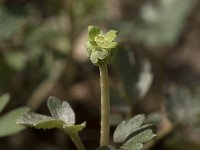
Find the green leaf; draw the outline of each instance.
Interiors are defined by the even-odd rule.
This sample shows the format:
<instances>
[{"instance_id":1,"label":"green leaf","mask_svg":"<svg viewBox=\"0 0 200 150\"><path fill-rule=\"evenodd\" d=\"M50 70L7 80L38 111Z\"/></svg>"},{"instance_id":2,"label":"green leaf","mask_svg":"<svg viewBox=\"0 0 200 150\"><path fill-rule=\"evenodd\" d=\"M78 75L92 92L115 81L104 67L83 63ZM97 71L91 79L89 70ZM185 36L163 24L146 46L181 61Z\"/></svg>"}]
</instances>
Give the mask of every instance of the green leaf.
<instances>
[{"instance_id":1,"label":"green leaf","mask_svg":"<svg viewBox=\"0 0 200 150\"><path fill-rule=\"evenodd\" d=\"M99 35L101 31L100 28L99 28L95 26L89 26L88 29L89 36L89 40L94 40L95 37Z\"/></svg>"},{"instance_id":2,"label":"green leaf","mask_svg":"<svg viewBox=\"0 0 200 150\"><path fill-rule=\"evenodd\" d=\"M143 144L140 142L136 142L134 143L126 143L126 146L124 143L124 145L120 147L120 150L139 150L143 148ZM132 148L133 149L131 149L131 148Z\"/></svg>"},{"instance_id":3,"label":"green leaf","mask_svg":"<svg viewBox=\"0 0 200 150\"><path fill-rule=\"evenodd\" d=\"M25 125L31 127L33 127L37 129L47 129L58 128L62 128L65 123L65 122L61 120L55 119L51 117L44 115L31 112L32 113L27 113L20 116L17 120L17 124L20 124Z\"/></svg>"},{"instance_id":4,"label":"green leaf","mask_svg":"<svg viewBox=\"0 0 200 150\"><path fill-rule=\"evenodd\" d=\"M107 41L112 42L116 37L118 33L119 32L115 30L111 30L105 34L105 37Z\"/></svg>"},{"instance_id":5,"label":"green leaf","mask_svg":"<svg viewBox=\"0 0 200 150\"><path fill-rule=\"evenodd\" d=\"M139 150L143 148L143 143L144 143L150 140L154 137L155 137L155 133L154 135L151 129L148 129L144 131L135 136L130 139L124 144L120 147L120 150Z\"/></svg>"},{"instance_id":6,"label":"green leaf","mask_svg":"<svg viewBox=\"0 0 200 150\"><path fill-rule=\"evenodd\" d=\"M24 126L18 125L16 123L16 118L20 115L29 111L29 108L25 107L20 107L22 108L18 108L6 114L0 118L0 137L8 136L13 134L17 133L25 128Z\"/></svg>"},{"instance_id":7,"label":"green leaf","mask_svg":"<svg viewBox=\"0 0 200 150\"><path fill-rule=\"evenodd\" d=\"M74 112L69 104L70 103L64 102L66 101L61 102L58 98L54 97L50 97L48 100L47 104L49 109L52 116L52 117L47 116L45 115L34 113L30 113L22 114L17 120L17 124L20 124L36 128L37 129L50 129L57 128L62 130L68 134L77 147L79 147L80 141L78 134L79 131L83 130L84 127L85 129L86 123L86 122L81 123L83 124L74 125L75 123L75 116Z\"/></svg>"},{"instance_id":8,"label":"green leaf","mask_svg":"<svg viewBox=\"0 0 200 150\"><path fill-rule=\"evenodd\" d=\"M28 126L37 128L38 129L48 129L57 128L61 129L68 130L75 132L81 131L86 125L86 123L85 122L81 124L77 125L73 125L75 124L75 116L74 112L69 104L66 102L65 101L61 102L58 98L54 97L50 97L48 100L47 104L49 109L52 116L52 117L40 114L34 113L27 113L22 115L17 119L17 123L20 124Z\"/></svg>"},{"instance_id":9,"label":"green leaf","mask_svg":"<svg viewBox=\"0 0 200 150\"><path fill-rule=\"evenodd\" d=\"M0 99L0 114L2 111L8 103L10 99L10 95L9 94L5 94L1 96Z\"/></svg>"},{"instance_id":10,"label":"green leaf","mask_svg":"<svg viewBox=\"0 0 200 150\"><path fill-rule=\"evenodd\" d=\"M152 2L147 3L142 6L140 10L139 15L140 21L135 20L132 23L128 22L122 23L123 32L124 32L124 37L122 37L123 33L121 34L122 39L128 37L130 41L131 39L135 42L140 42L138 43L144 44L150 48L156 47L159 46L165 46L174 45L180 37L181 36L186 24L187 24L187 17L191 12L195 5L195 3L191 3L191 1L189 0L182 0L181 2L178 0L169 0L171 1L163 0L159 0L157 4L156 5Z\"/></svg>"},{"instance_id":11,"label":"green leaf","mask_svg":"<svg viewBox=\"0 0 200 150\"><path fill-rule=\"evenodd\" d=\"M95 51L97 57L102 60L107 57L108 53L108 52L104 50L105 51Z\"/></svg>"},{"instance_id":12,"label":"green leaf","mask_svg":"<svg viewBox=\"0 0 200 150\"><path fill-rule=\"evenodd\" d=\"M96 149L97 150L116 150L116 148L111 145L107 145L109 146L103 146Z\"/></svg>"},{"instance_id":13,"label":"green leaf","mask_svg":"<svg viewBox=\"0 0 200 150\"><path fill-rule=\"evenodd\" d=\"M17 31L18 33L22 27L22 24L23 26L25 20L23 16L20 16L10 12L6 9L2 7L0 7L0 34L1 32L0 37L0 42L1 42L8 39L14 35L16 35Z\"/></svg>"},{"instance_id":14,"label":"green leaf","mask_svg":"<svg viewBox=\"0 0 200 150\"><path fill-rule=\"evenodd\" d=\"M141 114L136 116L135 116L129 120L127 121L123 121L119 124L114 132L114 137L113 135L114 141L114 142L118 143L123 142L127 139L127 137L133 133L134 131L138 131L141 127L140 127L144 121L145 117L143 114Z\"/></svg>"},{"instance_id":15,"label":"green leaf","mask_svg":"<svg viewBox=\"0 0 200 150\"><path fill-rule=\"evenodd\" d=\"M54 119L54 118L44 115L35 113L31 112L33 113L29 113L23 114L18 118L17 119L17 124L20 124L25 125L31 127L33 127L37 129L47 129L58 128L62 128L65 123L63 120Z\"/></svg>"},{"instance_id":16,"label":"green leaf","mask_svg":"<svg viewBox=\"0 0 200 150\"><path fill-rule=\"evenodd\" d=\"M55 128L62 129L66 130L70 132L78 132L82 130L86 126L86 122L84 122L81 124L68 126L63 120L56 119L52 117L36 113L32 112L30 113L23 114L18 118L17 119L17 124L21 124L26 126L33 127L37 129L51 129Z\"/></svg>"},{"instance_id":17,"label":"green leaf","mask_svg":"<svg viewBox=\"0 0 200 150\"><path fill-rule=\"evenodd\" d=\"M168 96L168 102L166 106L166 109L167 107L169 117L173 122L187 125L190 124L197 124L199 123L200 109L200 95L198 94L193 94L192 90L186 87L181 87L181 86L175 90L170 94Z\"/></svg>"},{"instance_id":18,"label":"green leaf","mask_svg":"<svg viewBox=\"0 0 200 150\"><path fill-rule=\"evenodd\" d=\"M151 64L149 60L145 58L143 59L135 59L135 54L131 51L133 50L122 47L118 47L118 49L115 54L115 56L112 60L112 67L113 71L122 82L122 85L124 89L125 93L129 98L130 102L135 99L140 100L147 94L152 84L153 78L152 68Z\"/></svg>"},{"instance_id":19,"label":"green leaf","mask_svg":"<svg viewBox=\"0 0 200 150\"><path fill-rule=\"evenodd\" d=\"M75 114L73 110L69 104L69 103L65 101L61 102L58 98L54 97L50 97L48 100L47 105L51 114L53 118L64 121L67 125L74 125L75 123Z\"/></svg>"},{"instance_id":20,"label":"green leaf","mask_svg":"<svg viewBox=\"0 0 200 150\"><path fill-rule=\"evenodd\" d=\"M28 61L28 57L23 53L25 52L8 52L10 53L5 53L5 60L8 65L13 69L17 71L19 71L23 70L26 66L26 62Z\"/></svg>"}]
</instances>

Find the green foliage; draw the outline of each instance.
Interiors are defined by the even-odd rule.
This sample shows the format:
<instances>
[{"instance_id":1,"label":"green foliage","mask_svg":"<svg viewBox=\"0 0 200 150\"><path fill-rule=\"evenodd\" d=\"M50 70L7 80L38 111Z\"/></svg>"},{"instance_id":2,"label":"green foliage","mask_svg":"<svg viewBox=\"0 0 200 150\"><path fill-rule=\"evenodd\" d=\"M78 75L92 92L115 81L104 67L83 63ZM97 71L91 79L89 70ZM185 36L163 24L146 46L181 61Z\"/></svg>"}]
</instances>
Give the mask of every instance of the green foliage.
<instances>
[{"instance_id":1,"label":"green foliage","mask_svg":"<svg viewBox=\"0 0 200 150\"><path fill-rule=\"evenodd\" d=\"M115 143L120 143L121 145L119 149L117 150L141 150L143 147L143 143L145 143L152 139L152 138L156 136L150 128L153 125L148 124L146 125L142 125L145 119L145 117L143 114L139 114L128 120L122 121L117 127L114 132L113 138ZM97 149L98 150L115 150L117 149L112 146L108 145L109 146L104 146Z\"/></svg>"},{"instance_id":2,"label":"green foliage","mask_svg":"<svg viewBox=\"0 0 200 150\"><path fill-rule=\"evenodd\" d=\"M85 22L88 18L88 16L90 17L95 15L95 20L100 19L103 17L105 17L104 4L105 1L104 0L100 1L88 0L78 0L75 2L73 2L70 8L70 10L73 15L74 22L80 27L80 24L84 24ZM94 19L94 18L90 18L91 20Z\"/></svg>"},{"instance_id":3,"label":"green foliage","mask_svg":"<svg viewBox=\"0 0 200 150\"><path fill-rule=\"evenodd\" d=\"M0 113L1 113L8 103L10 98L10 95L9 94L5 94L1 96L0 99Z\"/></svg>"},{"instance_id":4,"label":"green foliage","mask_svg":"<svg viewBox=\"0 0 200 150\"><path fill-rule=\"evenodd\" d=\"M59 34L55 27L51 24L53 23L48 20L44 21L46 22L43 22L40 24L36 26L33 26L31 31L27 34L27 38L25 40L26 44L28 45L26 46L30 45L37 44L41 45L48 42L48 41L52 41L52 39L54 39L59 36Z\"/></svg>"},{"instance_id":5,"label":"green foliage","mask_svg":"<svg viewBox=\"0 0 200 150\"><path fill-rule=\"evenodd\" d=\"M85 122L81 124L75 125L75 114L73 110L69 104L65 101L61 102L58 98L54 97L50 97L47 102L48 108L51 114L51 116L48 116L35 113L27 113L23 114L19 117L18 118L16 122L19 124L27 126L36 128L37 129L51 129L56 128L60 129L64 131L69 135L73 142L74 142L74 138L77 138L78 134L78 132L85 128L86 124Z\"/></svg>"},{"instance_id":6,"label":"green foliage","mask_svg":"<svg viewBox=\"0 0 200 150\"><path fill-rule=\"evenodd\" d=\"M47 104L50 112L52 116L52 117L57 119L62 120L68 125L74 125L75 123L75 114L70 105L69 104L69 103L65 102L61 103L63 102L59 101L59 99L54 97L50 97Z\"/></svg>"},{"instance_id":7,"label":"green foliage","mask_svg":"<svg viewBox=\"0 0 200 150\"><path fill-rule=\"evenodd\" d=\"M129 50L131 49L126 49L122 47L119 47L119 49L116 53L111 64L112 68L114 72L120 80L121 81L126 94L126 95L132 99L140 99L144 97L147 93L152 83L153 77L153 75L151 71L151 65L148 59L142 59L138 61L135 60L133 51Z\"/></svg>"},{"instance_id":8,"label":"green foliage","mask_svg":"<svg viewBox=\"0 0 200 150\"><path fill-rule=\"evenodd\" d=\"M13 69L17 71L20 71L24 69L26 65L27 60L28 60L26 55L22 52L11 52L9 53L5 53L5 60L8 65Z\"/></svg>"},{"instance_id":9,"label":"green foliage","mask_svg":"<svg viewBox=\"0 0 200 150\"><path fill-rule=\"evenodd\" d=\"M12 135L18 133L18 132L23 130L24 128L23 126L19 125L16 124L16 118L20 115L24 113L29 111L29 108L25 107L23 107L15 109L8 113L4 115L0 118L0 137L2 137Z\"/></svg>"},{"instance_id":10,"label":"green foliage","mask_svg":"<svg viewBox=\"0 0 200 150\"><path fill-rule=\"evenodd\" d=\"M113 55L113 50L111 50L117 46L117 42L112 41L116 38L117 34L117 31L115 30L111 30L104 35L103 34L100 28L93 26L89 26L88 29L88 34L89 38L87 44L87 54L90 59L91 60L93 64L100 66L103 64L105 64L109 63L110 60L112 55Z\"/></svg>"},{"instance_id":11,"label":"green foliage","mask_svg":"<svg viewBox=\"0 0 200 150\"><path fill-rule=\"evenodd\" d=\"M150 2L146 3L142 8L140 12L140 21L125 23L123 27L128 29L126 33L126 38L128 34L132 39L141 43L143 43L150 47L167 45L171 45L175 43L178 39L180 36L185 24L187 16L188 16L195 3L195 1L191 0L158 0L157 4L153 4ZM130 32L130 27L132 30L132 32Z\"/></svg>"},{"instance_id":12,"label":"green foliage","mask_svg":"<svg viewBox=\"0 0 200 150\"><path fill-rule=\"evenodd\" d=\"M48 116L35 113L26 113L28 114L24 114L20 116L17 120L17 124L22 124L27 126L34 127L37 129L47 129L58 128L62 128L64 123L65 122L61 120L57 120L53 118Z\"/></svg>"},{"instance_id":13,"label":"green foliage","mask_svg":"<svg viewBox=\"0 0 200 150\"><path fill-rule=\"evenodd\" d=\"M9 38L18 32L19 32L19 30L23 24L24 22L24 17L20 16L19 16L12 14L5 9L6 8L0 7L0 34L1 32L0 37L0 42L1 42L8 39Z\"/></svg>"},{"instance_id":14,"label":"green foliage","mask_svg":"<svg viewBox=\"0 0 200 150\"><path fill-rule=\"evenodd\" d=\"M199 120L200 112L200 103L199 99L200 99L199 95L193 95L187 88L181 87L174 91L174 93L168 96L168 101L167 106L169 113L169 117L173 122L178 123L186 124L190 123L197 123L200 119Z\"/></svg>"},{"instance_id":15,"label":"green foliage","mask_svg":"<svg viewBox=\"0 0 200 150\"><path fill-rule=\"evenodd\" d=\"M150 125L144 125L142 126L143 121L144 123L145 116L143 115L138 115L136 116L135 116L129 120L125 121L123 121L119 124L114 132L114 142L119 143L123 142L128 139L127 138L133 134L138 132L139 131L144 130L150 127Z\"/></svg>"},{"instance_id":16,"label":"green foliage","mask_svg":"<svg viewBox=\"0 0 200 150\"><path fill-rule=\"evenodd\" d=\"M17 133L23 130L24 128L23 126L19 125L16 124L16 118L20 115L24 113L29 111L29 108L25 107L22 107L15 109L0 117L0 137L2 137L12 135ZM0 113L3 110L9 101L10 97L8 94L6 94L0 97Z\"/></svg>"},{"instance_id":17,"label":"green foliage","mask_svg":"<svg viewBox=\"0 0 200 150\"><path fill-rule=\"evenodd\" d=\"M143 147L143 143L147 142L153 138L154 136L155 138L155 134L151 131L153 130L148 129L146 130L145 130L135 136L131 138L120 147L120 150L141 150Z\"/></svg>"}]
</instances>

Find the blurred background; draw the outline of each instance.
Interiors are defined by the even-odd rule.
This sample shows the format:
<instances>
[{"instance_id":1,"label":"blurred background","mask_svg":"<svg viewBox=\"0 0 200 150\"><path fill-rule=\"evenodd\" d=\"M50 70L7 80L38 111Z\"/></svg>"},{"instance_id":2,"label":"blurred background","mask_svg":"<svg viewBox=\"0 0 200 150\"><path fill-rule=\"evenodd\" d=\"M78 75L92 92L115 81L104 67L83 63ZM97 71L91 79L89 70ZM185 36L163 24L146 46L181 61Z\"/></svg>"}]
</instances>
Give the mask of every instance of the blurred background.
<instances>
[{"instance_id":1,"label":"blurred background","mask_svg":"<svg viewBox=\"0 0 200 150\"><path fill-rule=\"evenodd\" d=\"M49 96L56 96L69 102L75 110L77 123L87 121L87 126L80 135L88 150L94 150L99 144L100 108L99 73L97 67L90 63L86 55L85 48L87 37L87 25L96 25L107 31L112 28L119 31L118 41L119 45L109 67L111 99L111 132L122 120L143 112L147 116L146 123L153 123L157 134L156 138L146 145L145 150L200 150L200 144L200 0L194 0L80 0L0 0L0 95L7 93L11 94L11 99L0 115L0 150L75 150L73 144L65 134L57 130L37 130L30 128L24 129L15 127L15 118L11 112L24 106L28 106L33 111L49 115L46 103Z\"/></svg>"}]
</instances>

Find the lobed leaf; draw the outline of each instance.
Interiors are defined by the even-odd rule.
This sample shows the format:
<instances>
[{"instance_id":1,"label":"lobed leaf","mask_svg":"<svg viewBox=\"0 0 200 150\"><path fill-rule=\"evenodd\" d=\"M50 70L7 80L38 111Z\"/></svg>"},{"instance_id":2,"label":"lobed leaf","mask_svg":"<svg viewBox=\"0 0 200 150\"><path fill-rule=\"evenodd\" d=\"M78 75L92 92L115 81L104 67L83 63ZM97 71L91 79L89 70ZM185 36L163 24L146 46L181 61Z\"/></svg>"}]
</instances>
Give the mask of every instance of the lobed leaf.
<instances>
[{"instance_id":1,"label":"lobed leaf","mask_svg":"<svg viewBox=\"0 0 200 150\"><path fill-rule=\"evenodd\" d=\"M143 148L143 143L144 143L150 140L154 137L155 137L155 133L154 135L151 129L148 129L144 131L135 136L130 139L124 144L120 147L120 150L139 150Z\"/></svg>"},{"instance_id":2,"label":"lobed leaf","mask_svg":"<svg viewBox=\"0 0 200 150\"><path fill-rule=\"evenodd\" d=\"M135 116L129 120L127 121L123 121L119 124L114 132L114 142L118 143L123 142L127 139L127 137L133 133L135 131L136 131L142 127L140 127L144 121L145 117L143 114L141 114L136 116Z\"/></svg>"},{"instance_id":3,"label":"lobed leaf","mask_svg":"<svg viewBox=\"0 0 200 150\"><path fill-rule=\"evenodd\" d=\"M50 97L48 100L47 105L52 116L54 118L58 120L61 120L66 123L64 124L70 125L74 125L75 123L75 114L73 110L69 104L69 103L65 101L61 102L58 98L54 97Z\"/></svg>"},{"instance_id":4,"label":"lobed leaf","mask_svg":"<svg viewBox=\"0 0 200 150\"><path fill-rule=\"evenodd\" d=\"M52 129L54 128L63 129L69 132L75 133L80 131L84 129L83 128L87 127L86 126L86 122L84 122L81 124L68 126L63 120L59 120L45 115L34 113L33 112L31 113L22 114L17 120L17 124L21 124L26 126L33 127L37 129Z\"/></svg>"},{"instance_id":5,"label":"lobed leaf","mask_svg":"<svg viewBox=\"0 0 200 150\"><path fill-rule=\"evenodd\" d=\"M74 125L75 123L75 116L74 112L69 104L70 103L64 102L66 101L61 102L58 98L54 97L50 97L48 100L47 104L49 109L52 116L52 117L36 113L33 112L31 113L22 114L17 120L17 124L21 124L26 126L33 127L37 129L51 129L55 128L62 129L68 132L72 133L76 133L82 130L86 126L86 122L81 123L83 124Z\"/></svg>"},{"instance_id":6,"label":"lobed leaf","mask_svg":"<svg viewBox=\"0 0 200 150\"><path fill-rule=\"evenodd\" d=\"M5 108L8 103L10 99L10 95L9 94L5 94L1 96L0 99L0 114L4 108Z\"/></svg>"},{"instance_id":7,"label":"lobed leaf","mask_svg":"<svg viewBox=\"0 0 200 150\"><path fill-rule=\"evenodd\" d=\"M58 128L62 128L65 123L63 120L54 119L54 118L44 115L35 113L31 112L33 113L29 113L23 114L17 119L17 124L20 124L25 125L31 127L33 127L37 129L47 129Z\"/></svg>"},{"instance_id":8,"label":"lobed leaf","mask_svg":"<svg viewBox=\"0 0 200 150\"><path fill-rule=\"evenodd\" d=\"M0 120L0 137L2 137L14 134L24 129L26 127L16 124L16 118L20 115L29 111L29 108L25 107L22 107L20 108L15 109L1 117Z\"/></svg>"}]
</instances>

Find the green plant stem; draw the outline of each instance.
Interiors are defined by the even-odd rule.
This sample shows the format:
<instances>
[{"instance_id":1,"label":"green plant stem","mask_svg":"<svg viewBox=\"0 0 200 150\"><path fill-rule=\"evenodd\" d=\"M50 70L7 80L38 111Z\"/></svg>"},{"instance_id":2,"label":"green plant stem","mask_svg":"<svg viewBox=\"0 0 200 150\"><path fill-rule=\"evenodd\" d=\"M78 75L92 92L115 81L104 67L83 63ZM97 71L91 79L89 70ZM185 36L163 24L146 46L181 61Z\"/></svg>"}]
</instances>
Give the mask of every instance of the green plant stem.
<instances>
[{"instance_id":1,"label":"green plant stem","mask_svg":"<svg viewBox=\"0 0 200 150\"><path fill-rule=\"evenodd\" d=\"M78 150L86 150L84 145L81 140L78 134L79 133L69 131L65 131L69 136L71 140L72 140L75 145L77 149Z\"/></svg>"},{"instance_id":2,"label":"green plant stem","mask_svg":"<svg viewBox=\"0 0 200 150\"><path fill-rule=\"evenodd\" d=\"M100 78L101 94L101 125L100 142L100 146L102 146L109 145L110 131L110 121L109 123L110 117L110 106L109 93L109 89L108 72L107 65L103 65L99 67L100 73Z\"/></svg>"}]
</instances>

